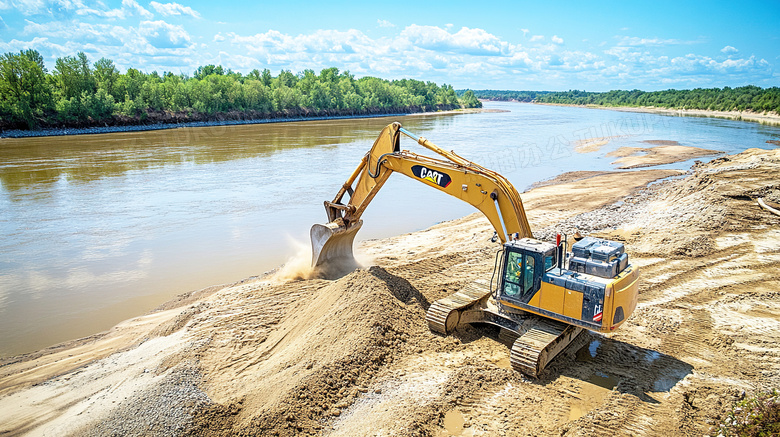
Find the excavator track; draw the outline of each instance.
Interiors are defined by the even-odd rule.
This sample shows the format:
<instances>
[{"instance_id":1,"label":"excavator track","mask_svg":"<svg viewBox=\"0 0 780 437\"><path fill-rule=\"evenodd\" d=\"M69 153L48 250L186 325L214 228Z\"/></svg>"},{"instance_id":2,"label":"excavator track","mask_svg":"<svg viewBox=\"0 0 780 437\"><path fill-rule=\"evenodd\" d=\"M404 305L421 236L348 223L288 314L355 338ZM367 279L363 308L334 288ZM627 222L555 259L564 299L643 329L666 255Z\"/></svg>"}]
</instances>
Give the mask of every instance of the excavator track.
<instances>
[{"instance_id":1,"label":"excavator track","mask_svg":"<svg viewBox=\"0 0 780 437\"><path fill-rule=\"evenodd\" d=\"M576 338L582 332L582 328L564 324L550 320L538 318L534 324L514 341L510 354L510 363L515 370L536 378L551 360Z\"/></svg>"},{"instance_id":2,"label":"excavator track","mask_svg":"<svg viewBox=\"0 0 780 437\"><path fill-rule=\"evenodd\" d=\"M511 343L510 360L513 369L535 378L540 374L547 364L582 332L582 328L558 322L527 313L509 313L500 311L492 300L492 294L487 284L475 282L469 284L450 296L435 301L429 308L425 317L431 331L444 335L452 333L458 325L472 323L487 323L501 328L500 338Z\"/></svg>"},{"instance_id":3,"label":"excavator track","mask_svg":"<svg viewBox=\"0 0 780 437\"><path fill-rule=\"evenodd\" d=\"M460 322L461 311L478 303L483 300L487 300L491 294L489 285L480 283L474 282L468 284L460 290L450 296L435 301L429 308L426 315L426 319L430 330L439 333L443 335L447 335L453 331Z\"/></svg>"}]
</instances>

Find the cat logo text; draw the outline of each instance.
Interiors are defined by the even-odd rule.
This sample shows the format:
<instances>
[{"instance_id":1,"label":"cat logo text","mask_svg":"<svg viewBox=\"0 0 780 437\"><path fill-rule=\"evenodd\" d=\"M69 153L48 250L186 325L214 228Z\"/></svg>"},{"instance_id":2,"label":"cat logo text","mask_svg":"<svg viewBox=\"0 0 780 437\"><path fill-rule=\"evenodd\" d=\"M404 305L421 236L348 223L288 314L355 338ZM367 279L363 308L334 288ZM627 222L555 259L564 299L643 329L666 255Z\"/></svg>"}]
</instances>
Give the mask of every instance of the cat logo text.
<instances>
[{"instance_id":1,"label":"cat logo text","mask_svg":"<svg viewBox=\"0 0 780 437\"><path fill-rule=\"evenodd\" d=\"M430 169L424 166L420 165L414 165L411 169L413 174L417 177L421 179L425 180L444 188L448 187L451 182L451 178L448 174Z\"/></svg>"}]
</instances>

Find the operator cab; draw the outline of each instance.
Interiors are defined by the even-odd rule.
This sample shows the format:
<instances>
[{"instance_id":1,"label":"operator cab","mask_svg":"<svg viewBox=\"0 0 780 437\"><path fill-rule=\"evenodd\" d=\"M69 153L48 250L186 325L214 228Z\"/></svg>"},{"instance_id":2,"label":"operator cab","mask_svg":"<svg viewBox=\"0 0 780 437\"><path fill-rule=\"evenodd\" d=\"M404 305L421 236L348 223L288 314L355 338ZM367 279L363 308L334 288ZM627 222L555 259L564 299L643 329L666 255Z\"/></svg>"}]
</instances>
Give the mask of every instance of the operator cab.
<instances>
[{"instance_id":1,"label":"operator cab","mask_svg":"<svg viewBox=\"0 0 780 437\"><path fill-rule=\"evenodd\" d=\"M535 294L540 289L544 273L550 271L558 266L558 256L556 246L550 243L528 238L524 238L505 243L504 258L502 262L502 277L499 282L501 300L505 299L511 302L527 304Z\"/></svg>"},{"instance_id":2,"label":"operator cab","mask_svg":"<svg viewBox=\"0 0 780 437\"><path fill-rule=\"evenodd\" d=\"M632 313L636 306L638 270L628 264L628 256L623 252L623 243L587 237L572 246L572 252L567 254L568 262L563 263L563 246L528 238L505 242L498 283L497 300L505 310L511 312L530 312L566 323L601 332L608 332L616 328Z\"/></svg>"}]
</instances>

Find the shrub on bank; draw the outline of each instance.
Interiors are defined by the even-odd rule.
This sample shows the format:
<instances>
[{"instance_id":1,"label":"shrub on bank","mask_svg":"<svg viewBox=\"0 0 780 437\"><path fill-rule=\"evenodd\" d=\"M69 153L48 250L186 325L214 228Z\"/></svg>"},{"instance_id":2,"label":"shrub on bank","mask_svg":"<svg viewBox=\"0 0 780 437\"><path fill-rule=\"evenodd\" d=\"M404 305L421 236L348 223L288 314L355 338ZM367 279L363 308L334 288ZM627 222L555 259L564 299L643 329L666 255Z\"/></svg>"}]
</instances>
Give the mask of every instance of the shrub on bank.
<instances>
[{"instance_id":1,"label":"shrub on bank","mask_svg":"<svg viewBox=\"0 0 780 437\"><path fill-rule=\"evenodd\" d=\"M720 425L710 434L720 437L761 437L780 436L780 392L774 389L770 392L762 392L753 397L738 402L733 406L732 410Z\"/></svg>"}]
</instances>

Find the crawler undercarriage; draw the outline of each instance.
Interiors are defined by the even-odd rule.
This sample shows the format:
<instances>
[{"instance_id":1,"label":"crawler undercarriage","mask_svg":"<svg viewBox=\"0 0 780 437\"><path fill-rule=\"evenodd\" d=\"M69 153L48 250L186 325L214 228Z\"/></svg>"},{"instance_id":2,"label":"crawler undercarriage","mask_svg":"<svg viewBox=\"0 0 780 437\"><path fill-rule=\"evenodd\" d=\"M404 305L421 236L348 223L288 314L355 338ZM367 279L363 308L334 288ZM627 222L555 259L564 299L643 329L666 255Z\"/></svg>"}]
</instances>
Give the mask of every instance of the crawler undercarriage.
<instances>
[{"instance_id":1,"label":"crawler undercarriage","mask_svg":"<svg viewBox=\"0 0 780 437\"><path fill-rule=\"evenodd\" d=\"M486 283L472 282L454 294L436 301L428 309L426 319L431 330L442 335L450 335L460 324L486 323L501 328L503 337L513 339L510 355L511 366L516 370L533 377L537 377L550 361L567 346L582 332L582 328L548 319L524 312L508 312L499 308L495 303L490 287Z\"/></svg>"}]
</instances>

